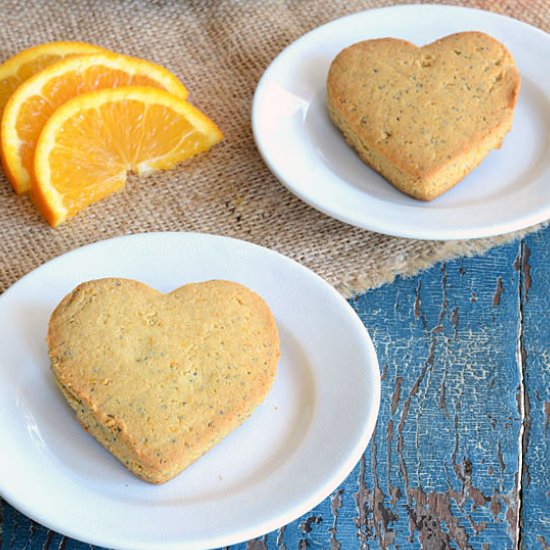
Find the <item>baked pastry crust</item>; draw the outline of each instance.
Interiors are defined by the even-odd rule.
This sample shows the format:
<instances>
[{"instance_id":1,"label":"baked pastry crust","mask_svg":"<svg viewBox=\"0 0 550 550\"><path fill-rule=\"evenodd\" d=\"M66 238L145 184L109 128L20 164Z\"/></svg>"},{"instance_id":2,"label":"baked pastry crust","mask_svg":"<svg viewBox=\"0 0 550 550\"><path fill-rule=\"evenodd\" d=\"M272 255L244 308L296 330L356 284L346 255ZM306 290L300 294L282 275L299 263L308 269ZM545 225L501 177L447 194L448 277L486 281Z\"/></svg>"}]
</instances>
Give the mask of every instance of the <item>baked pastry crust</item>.
<instances>
[{"instance_id":1,"label":"baked pastry crust","mask_svg":"<svg viewBox=\"0 0 550 550\"><path fill-rule=\"evenodd\" d=\"M265 397L274 381L279 353L279 337L273 315L262 298L244 286L229 281L212 281L190 284L165 295L134 280L109 278L83 283L63 299L51 316L47 339L52 370L56 381L82 426L137 476L152 483L162 483L173 477L195 461L245 420Z\"/></svg>"},{"instance_id":2,"label":"baked pastry crust","mask_svg":"<svg viewBox=\"0 0 550 550\"><path fill-rule=\"evenodd\" d=\"M521 78L511 55L500 42L481 32L464 32L447 36L429 45L418 47L409 42L392 38L369 40L352 45L338 54L330 66L327 81L327 104L330 117L363 161L383 176L399 190L416 199L430 201L449 190L480 163L492 149L499 148L512 125L514 110L519 94Z\"/></svg>"}]
</instances>

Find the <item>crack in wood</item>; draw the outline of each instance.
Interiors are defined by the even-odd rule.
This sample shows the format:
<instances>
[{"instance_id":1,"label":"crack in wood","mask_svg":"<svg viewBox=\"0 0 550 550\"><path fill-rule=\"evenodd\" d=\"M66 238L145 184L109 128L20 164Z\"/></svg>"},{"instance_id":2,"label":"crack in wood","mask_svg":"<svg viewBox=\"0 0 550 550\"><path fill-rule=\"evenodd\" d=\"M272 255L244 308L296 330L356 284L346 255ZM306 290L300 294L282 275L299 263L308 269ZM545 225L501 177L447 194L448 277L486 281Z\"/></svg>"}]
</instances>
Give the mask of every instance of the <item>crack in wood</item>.
<instances>
[{"instance_id":1,"label":"crack in wood","mask_svg":"<svg viewBox=\"0 0 550 550\"><path fill-rule=\"evenodd\" d=\"M53 535L53 533L50 529L47 533L46 539L43 546L43 550L48 550L50 546Z\"/></svg>"},{"instance_id":2,"label":"crack in wood","mask_svg":"<svg viewBox=\"0 0 550 550\"><path fill-rule=\"evenodd\" d=\"M387 435L387 477L390 495L392 494L391 474L392 470L392 454L391 450L393 442L393 421L391 418L388 420ZM392 504L396 507L396 502L392 500Z\"/></svg>"},{"instance_id":3,"label":"crack in wood","mask_svg":"<svg viewBox=\"0 0 550 550\"><path fill-rule=\"evenodd\" d=\"M417 453L417 479L421 479L422 463L422 457L420 452L419 429L424 411L425 400L421 400L418 409L416 420L415 445ZM431 385L431 382L435 357L435 350L437 343L437 338L432 335L428 357L426 362L428 366L428 375L426 383L426 389L425 394L429 393L429 389ZM415 395L418 391L420 386L419 385L415 392Z\"/></svg>"},{"instance_id":4,"label":"crack in wood","mask_svg":"<svg viewBox=\"0 0 550 550\"><path fill-rule=\"evenodd\" d=\"M387 548L394 543L397 534L390 528L390 524L398 519L398 514L385 505L386 496L379 484L379 478L377 464L376 427L371 440L372 477L374 484L372 492L365 485L366 461L365 455L361 457L358 481L358 491L354 494L358 515L354 520L362 549L368 547L367 539L377 540L380 548ZM399 498L399 491L390 490L393 499Z\"/></svg>"},{"instance_id":5,"label":"crack in wood","mask_svg":"<svg viewBox=\"0 0 550 550\"><path fill-rule=\"evenodd\" d=\"M340 488L330 497L330 507L331 513L333 517L333 522L332 526L329 530L330 536L330 550L340 550L341 544L336 537L337 529L337 523L340 510L342 506L342 495L344 490Z\"/></svg>"},{"instance_id":6,"label":"crack in wood","mask_svg":"<svg viewBox=\"0 0 550 550\"><path fill-rule=\"evenodd\" d=\"M34 521L30 521L29 524L29 540L32 540L36 531L36 527L37 525Z\"/></svg>"},{"instance_id":7,"label":"crack in wood","mask_svg":"<svg viewBox=\"0 0 550 550\"><path fill-rule=\"evenodd\" d=\"M504 288L503 289L503 284L502 277L498 276L497 279L496 288L495 292L493 296L492 303L495 307L500 305L501 298Z\"/></svg>"},{"instance_id":8,"label":"crack in wood","mask_svg":"<svg viewBox=\"0 0 550 550\"><path fill-rule=\"evenodd\" d=\"M445 368L440 388L440 395L439 399L438 404L439 409L443 411L446 418L449 414L448 412L446 400L446 383L447 369Z\"/></svg>"},{"instance_id":9,"label":"crack in wood","mask_svg":"<svg viewBox=\"0 0 550 550\"><path fill-rule=\"evenodd\" d=\"M422 286L422 282L420 278L419 278L415 294L414 309L414 317L416 321L420 316L421 307L421 303L420 294Z\"/></svg>"},{"instance_id":10,"label":"crack in wood","mask_svg":"<svg viewBox=\"0 0 550 550\"><path fill-rule=\"evenodd\" d=\"M528 301L528 293L531 286L531 279L529 259L530 250L523 240L519 242L519 251L514 266L519 272L518 307L519 317L516 350L516 355L518 368L519 384L517 395L518 410L520 418L520 426L518 438L518 474L516 474L516 485L515 514L511 514L512 505L507 509L506 518L514 532L515 537L513 539L520 549L522 545L522 531L523 527L522 510L523 489L529 484L529 476L525 456L529 442L530 422L530 404L525 385L525 370L527 355L523 340L524 318L524 306Z\"/></svg>"},{"instance_id":11,"label":"crack in wood","mask_svg":"<svg viewBox=\"0 0 550 550\"><path fill-rule=\"evenodd\" d=\"M372 472L374 485L373 489L371 505L372 515L372 526L376 533L378 540L383 548L383 538L380 527L380 520L384 521L383 513L385 496L379 486L378 480L379 478L377 468L377 447L376 440L373 440L371 446L371 452ZM382 518L380 515L382 511Z\"/></svg>"},{"instance_id":12,"label":"crack in wood","mask_svg":"<svg viewBox=\"0 0 550 550\"><path fill-rule=\"evenodd\" d=\"M367 517L368 503L370 499L370 491L367 489L365 481L366 465L366 459L364 453L360 460L360 465L358 479L358 490L354 495L358 516L354 518L354 522L357 528L357 536L360 542L362 549L367 547L368 529ZM375 440L376 432L376 426L371 441L371 443Z\"/></svg>"},{"instance_id":13,"label":"crack in wood","mask_svg":"<svg viewBox=\"0 0 550 550\"><path fill-rule=\"evenodd\" d=\"M398 502L401 497L401 492L398 486L393 486L391 481L392 463L393 428L393 419L388 419L387 438L387 469L388 491L391 505L394 511L394 521L399 520L398 507ZM393 544L396 537L395 531L391 530L387 530L384 534L384 540L387 546Z\"/></svg>"},{"instance_id":14,"label":"crack in wood","mask_svg":"<svg viewBox=\"0 0 550 550\"><path fill-rule=\"evenodd\" d=\"M286 527L287 526L282 526L278 531L276 542L277 547L279 548L286 549L286 545L283 543L283 539Z\"/></svg>"},{"instance_id":15,"label":"crack in wood","mask_svg":"<svg viewBox=\"0 0 550 550\"><path fill-rule=\"evenodd\" d=\"M397 376L395 380L395 384L391 402L390 413L392 416L396 412L400 397L401 387L403 381L403 377Z\"/></svg>"},{"instance_id":16,"label":"crack in wood","mask_svg":"<svg viewBox=\"0 0 550 550\"><path fill-rule=\"evenodd\" d=\"M451 317L451 321L454 329L454 334L455 340L458 336L459 314L459 310L456 306L453 310Z\"/></svg>"},{"instance_id":17,"label":"crack in wood","mask_svg":"<svg viewBox=\"0 0 550 550\"><path fill-rule=\"evenodd\" d=\"M497 442L497 458L499 462L500 472L500 476L499 480L500 490L501 494L504 490L504 476L506 468L506 465L504 461L502 449L502 445L500 437Z\"/></svg>"}]
</instances>

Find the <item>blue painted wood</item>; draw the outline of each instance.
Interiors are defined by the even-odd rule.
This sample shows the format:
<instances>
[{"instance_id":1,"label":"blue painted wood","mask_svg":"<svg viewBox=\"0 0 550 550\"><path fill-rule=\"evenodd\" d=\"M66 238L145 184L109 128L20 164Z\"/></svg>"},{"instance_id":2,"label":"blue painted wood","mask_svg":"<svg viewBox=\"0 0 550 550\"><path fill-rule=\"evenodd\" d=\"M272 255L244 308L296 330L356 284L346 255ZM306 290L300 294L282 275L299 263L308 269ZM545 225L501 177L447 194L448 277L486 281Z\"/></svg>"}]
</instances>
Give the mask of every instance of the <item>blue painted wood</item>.
<instances>
[{"instance_id":1,"label":"blue painted wood","mask_svg":"<svg viewBox=\"0 0 550 550\"><path fill-rule=\"evenodd\" d=\"M550 417L549 372L550 228L523 241L499 247L484 256L447 262L410 279L401 279L350 301L372 335L379 358L382 374L382 396L379 420L372 440L359 463L335 493L295 522L253 541L232 546L231 550L314 548L346 549L373 548L547 548L549 541L550 494L548 437ZM71 540L38 525L4 503L0 504L0 548L44 548L90 550L92 546Z\"/></svg>"},{"instance_id":2,"label":"blue painted wood","mask_svg":"<svg viewBox=\"0 0 550 550\"><path fill-rule=\"evenodd\" d=\"M501 548L511 545L516 523L490 511L493 494L500 502L508 498L513 504L517 466L517 445L520 423L516 399L519 382L514 343L518 328L517 293L517 272L501 269L513 264L518 248L513 245L475 262L453 262L416 279L416 289L411 288L411 281L401 281L379 293L367 295L360 311L385 358L384 371L385 399L370 460L376 475L366 481L376 495L371 519L372 527L382 545L393 542L401 546L411 541L445 547L453 543L460 548L489 541ZM498 278L504 279L504 286L513 290L502 295L498 306L492 305ZM393 300L394 314L387 318L387 304ZM365 528L366 539L376 541ZM384 515L393 519L385 524Z\"/></svg>"},{"instance_id":3,"label":"blue painted wood","mask_svg":"<svg viewBox=\"0 0 550 550\"><path fill-rule=\"evenodd\" d=\"M523 332L521 344L525 390L525 400L524 404L526 420L523 436L524 458L521 478L522 504L521 508L522 540L525 548L539 548L546 550L550 549L550 323L549 319L550 293L550 248L547 243L550 229L545 232L526 238L522 251L522 316Z\"/></svg>"}]
</instances>

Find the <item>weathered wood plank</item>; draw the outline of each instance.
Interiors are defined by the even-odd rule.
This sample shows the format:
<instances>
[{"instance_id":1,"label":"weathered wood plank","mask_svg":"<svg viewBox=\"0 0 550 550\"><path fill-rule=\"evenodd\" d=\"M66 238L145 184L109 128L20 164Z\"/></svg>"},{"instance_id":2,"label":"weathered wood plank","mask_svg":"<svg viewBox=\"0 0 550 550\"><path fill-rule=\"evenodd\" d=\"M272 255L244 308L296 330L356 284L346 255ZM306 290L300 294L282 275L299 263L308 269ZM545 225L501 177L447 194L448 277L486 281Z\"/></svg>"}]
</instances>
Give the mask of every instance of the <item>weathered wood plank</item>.
<instances>
[{"instance_id":1,"label":"weathered wood plank","mask_svg":"<svg viewBox=\"0 0 550 550\"><path fill-rule=\"evenodd\" d=\"M438 267L412 280L401 281L360 297L355 306L371 333L380 356L383 375L383 401L376 434L366 458L364 472L360 472L358 501L362 510L359 533L364 546L406 546L412 543L426 547L480 547L485 543L501 548L511 547L516 539L518 440L521 422L517 404L519 373L516 362L516 337L519 325L518 304L519 275L512 267L517 254L518 245L510 245L475 261L465 260Z\"/></svg>"},{"instance_id":2,"label":"weathered wood plank","mask_svg":"<svg viewBox=\"0 0 550 550\"><path fill-rule=\"evenodd\" d=\"M521 543L524 548L550 549L550 323L549 319L550 299L550 248L547 243L550 229L525 239L520 264L522 287L522 317L523 333L521 344L525 392L524 397L525 419L523 438L523 458L521 482L522 503L521 510Z\"/></svg>"},{"instance_id":3,"label":"weathered wood plank","mask_svg":"<svg viewBox=\"0 0 550 550\"><path fill-rule=\"evenodd\" d=\"M512 243L481 258L461 260L437 267L413 279L403 280L360 296L353 304L373 336L380 360L383 387L380 417L373 440L360 463L332 498L338 502L338 514L334 530L334 504L329 511L327 501L284 530L278 544L287 548L318 547L322 548L411 547L438 548L511 548L517 543L519 451L522 419L517 397L522 393L520 372L516 355L520 323L520 273L515 267L520 247ZM274 533L260 541L269 548L277 547Z\"/></svg>"},{"instance_id":4,"label":"weathered wood plank","mask_svg":"<svg viewBox=\"0 0 550 550\"><path fill-rule=\"evenodd\" d=\"M371 333L379 356L382 373L382 403L375 435L364 456L339 489L328 499L290 525L252 541L233 546L231 550L322 548L333 550L363 548L513 548L519 541L524 548L545 548L550 539L548 519L550 494L548 438L550 419L548 310L550 298L550 228L541 234L528 237L523 244L508 244L478 258L459 260L440 265L420 275L366 293L351 302ZM29 520L4 503L0 508L0 548L37 548L91 550L92 546L62 537ZM525 455L520 461L521 447L525 446Z\"/></svg>"}]
</instances>

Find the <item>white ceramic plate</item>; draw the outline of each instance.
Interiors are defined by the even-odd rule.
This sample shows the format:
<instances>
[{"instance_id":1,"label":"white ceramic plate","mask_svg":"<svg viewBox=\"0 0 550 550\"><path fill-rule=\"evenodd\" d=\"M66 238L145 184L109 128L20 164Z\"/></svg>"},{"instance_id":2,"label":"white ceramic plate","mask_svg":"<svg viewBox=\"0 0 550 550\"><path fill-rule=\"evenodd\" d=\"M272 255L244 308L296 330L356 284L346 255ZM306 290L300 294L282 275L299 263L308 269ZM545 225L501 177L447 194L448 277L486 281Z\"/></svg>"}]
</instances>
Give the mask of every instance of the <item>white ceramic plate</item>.
<instances>
[{"instance_id":1,"label":"white ceramic plate","mask_svg":"<svg viewBox=\"0 0 550 550\"><path fill-rule=\"evenodd\" d=\"M430 5L402 5L358 13L333 21L306 34L283 51L268 68L259 83L253 102L252 123L257 146L269 168L287 188L311 206L346 223L385 234L422 239L459 239L491 236L530 226L550 218L550 72L547 67L550 56L550 35L510 18L475 9ZM420 202L401 194L375 172L362 163L330 121L325 106L325 84L329 66L334 57L345 47L362 40L390 36L408 40L418 45L424 45L448 34L475 29L488 33L506 45L514 57L522 77L522 86L512 131L507 136L501 149L493 152L455 188L431 203Z\"/></svg>"},{"instance_id":2,"label":"white ceramic plate","mask_svg":"<svg viewBox=\"0 0 550 550\"><path fill-rule=\"evenodd\" d=\"M380 386L377 359L367 331L351 307L331 286L307 269L284 256L252 244L218 236L186 233L151 233L118 238L86 246L55 259L28 274L0 296L0 441L0 495L19 510L47 527L89 543L115 548L156 549L219 547L255 537L294 520L324 499L341 483L359 459L372 434L378 410ZM280 330L282 353L275 384L266 399L247 422L180 475L164 485L154 486L137 479L80 427L50 375L45 338L49 316L62 297L82 281L107 276L136 278L165 293L188 282L218 278L239 282L258 292L270 305Z\"/></svg>"}]
</instances>

